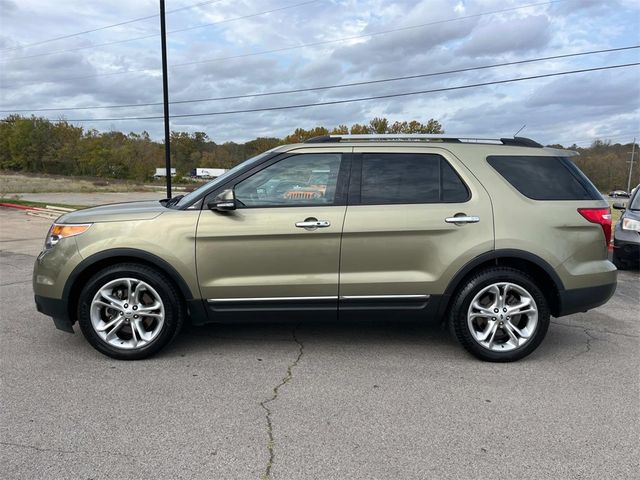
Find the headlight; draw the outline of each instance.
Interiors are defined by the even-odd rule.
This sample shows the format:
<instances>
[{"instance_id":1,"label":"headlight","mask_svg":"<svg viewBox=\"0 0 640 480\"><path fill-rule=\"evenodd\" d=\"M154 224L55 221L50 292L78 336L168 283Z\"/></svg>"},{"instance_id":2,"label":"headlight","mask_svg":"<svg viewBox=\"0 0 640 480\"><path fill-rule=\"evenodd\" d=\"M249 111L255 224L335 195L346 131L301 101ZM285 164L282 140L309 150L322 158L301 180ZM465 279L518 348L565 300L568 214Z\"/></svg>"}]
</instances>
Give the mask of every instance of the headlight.
<instances>
[{"instance_id":1,"label":"headlight","mask_svg":"<svg viewBox=\"0 0 640 480\"><path fill-rule=\"evenodd\" d=\"M49 230L45 243L45 249L49 249L56 245L61 239L81 234L87 230L92 224L58 224L54 223Z\"/></svg>"},{"instance_id":2,"label":"headlight","mask_svg":"<svg viewBox=\"0 0 640 480\"><path fill-rule=\"evenodd\" d=\"M622 229L627 230L640 231L640 221L628 218L624 218L622 222Z\"/></svg>"}]
</instances>

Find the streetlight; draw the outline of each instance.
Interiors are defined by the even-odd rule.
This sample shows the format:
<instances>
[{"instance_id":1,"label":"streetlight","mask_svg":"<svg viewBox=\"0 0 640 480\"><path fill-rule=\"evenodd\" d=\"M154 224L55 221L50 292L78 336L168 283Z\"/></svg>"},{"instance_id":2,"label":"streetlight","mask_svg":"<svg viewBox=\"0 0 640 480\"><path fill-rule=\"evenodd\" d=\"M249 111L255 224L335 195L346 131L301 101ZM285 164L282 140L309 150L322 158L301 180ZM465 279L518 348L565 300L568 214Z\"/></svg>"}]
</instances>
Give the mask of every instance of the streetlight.
<instances>
[{"instance_id":1,"label":"streetlight","mask_svg":"<svg viewBox=\"0 0 640 480\"><path fill-rule=\"evenodd\" d=\"M631 157L629 172L628 179L627 192L631 192L631 185L632 173L633 165L635 150L636 143L636 139L634 136L633 142Z\"/></svg>"},{"instance_id":2,"label":"streetlight","mask_svg":"<svg viewBox=\"0 0 640 480\"><path fill-rule=\"evenodd\" d=\"M160 16L161 38L162 62L163 92L164 114L165 157L165 164L166 182L167 198L172 198L171 187L172 180L171 175L171 164L170 141L169 109L168 94L167 54L166 37L165 12L165 0L160 0Z\"/></svg>"}]
</instances>

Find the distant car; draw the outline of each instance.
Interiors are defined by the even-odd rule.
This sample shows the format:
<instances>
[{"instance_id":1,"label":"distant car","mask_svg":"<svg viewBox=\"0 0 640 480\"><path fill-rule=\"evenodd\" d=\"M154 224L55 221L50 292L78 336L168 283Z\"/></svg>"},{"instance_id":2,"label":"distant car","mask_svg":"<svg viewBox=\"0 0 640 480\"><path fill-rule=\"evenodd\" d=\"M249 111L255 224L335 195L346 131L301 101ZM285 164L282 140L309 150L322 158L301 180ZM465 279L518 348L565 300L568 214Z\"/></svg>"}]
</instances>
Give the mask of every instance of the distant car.
<instances>
[{"instance_id":1,"label":"distant car","mask_svg":"<svg viewBox=\"0 0 640 480\"><path fill-rule=\"evenodd\" d=\"M626 206L617 202L612 207L624 211L621 218L614 231L614 241L613 262L619 270L640 266L640 189L636 188L631 198Z\"/></svg>"},{"instance_id":2,"label":"distant car","mask_svg":"<svg viewBox=\"0 0 640 480\"><path fill-rule=\"evenodd\" d=\"M630 196L631 195L627 192L623 190L615 190L610 192L609 191L609 196L613 198L629 198Z\"/></svg>"}]
</instances>

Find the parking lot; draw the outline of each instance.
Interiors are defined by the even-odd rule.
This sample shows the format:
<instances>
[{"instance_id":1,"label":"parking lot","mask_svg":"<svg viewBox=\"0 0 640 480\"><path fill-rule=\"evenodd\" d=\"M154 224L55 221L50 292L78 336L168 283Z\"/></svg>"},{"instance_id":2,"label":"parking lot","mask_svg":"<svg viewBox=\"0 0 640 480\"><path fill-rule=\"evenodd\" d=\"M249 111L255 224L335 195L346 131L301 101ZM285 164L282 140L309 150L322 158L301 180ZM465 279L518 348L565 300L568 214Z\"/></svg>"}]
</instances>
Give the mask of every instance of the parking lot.
<instances>
[{"instance_id":1,"label":"parking lot","mask_svg":"<svg viewBox=\"0 0 640 480\"><path fill-rule=\"evenodd\" d=\"M51 221L0 208L0 363L1 367L0 476L7 479L101 479L106 478L193 479L360 479L559 478L576 479L633 478L640 469L640 273L621 271L616 295L608 304L589 312L553 320L547 338L536 352L520 362L509 364L482 363L469 355L439 325L389 322L212 325L188 329L171 345L150 361L117 362L94 351L78 332L74 336L55 329L50 319L36 312L31 289L31 270Z\"/></svg>"}]
</instances>

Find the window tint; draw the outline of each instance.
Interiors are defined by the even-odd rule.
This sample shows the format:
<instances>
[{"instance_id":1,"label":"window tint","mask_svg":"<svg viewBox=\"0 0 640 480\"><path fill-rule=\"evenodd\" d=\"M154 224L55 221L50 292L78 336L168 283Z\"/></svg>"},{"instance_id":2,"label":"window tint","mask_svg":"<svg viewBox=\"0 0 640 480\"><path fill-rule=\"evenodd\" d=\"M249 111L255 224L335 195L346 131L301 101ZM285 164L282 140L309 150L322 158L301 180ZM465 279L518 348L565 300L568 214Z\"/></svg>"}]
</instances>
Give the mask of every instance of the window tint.
<instances>
[{"instance_id":1,"label":"window tint","mask_svg":"<svg viewBox=\"0 0 640 480\"><path fill-rule=\"evenodd\" d=\"M305 154L291 156L271 165L235 185L235 196L241 206L252 207L283 206L312 205L325 205L334 203L338 176L341 160L341 154Z\"/></svg>"},{"instance_id":2,"label":"window tint","mask_svg":"<svg viewBox=\"0 0 640 480\"><path fill-rule=\"evenodd\" d=\"M533 156L489 156L486 161L522 194L534 200L572 200L595 199L601 198L599 193L583 173L568 159L561 157Z\"/></svg>"},{"instance_id":3,"label":"window tint","mask_svg":"<svg viewBox=\"0 0 640 480\"><path fill-rule=\"evenodd\" d=\"M379 154L363 154L362 166L361 204L399 204L453 202L465 202L469 196L468 190L457 174L444 158L438 155L426 154Z\"/></svg>"}]
</instances>

